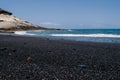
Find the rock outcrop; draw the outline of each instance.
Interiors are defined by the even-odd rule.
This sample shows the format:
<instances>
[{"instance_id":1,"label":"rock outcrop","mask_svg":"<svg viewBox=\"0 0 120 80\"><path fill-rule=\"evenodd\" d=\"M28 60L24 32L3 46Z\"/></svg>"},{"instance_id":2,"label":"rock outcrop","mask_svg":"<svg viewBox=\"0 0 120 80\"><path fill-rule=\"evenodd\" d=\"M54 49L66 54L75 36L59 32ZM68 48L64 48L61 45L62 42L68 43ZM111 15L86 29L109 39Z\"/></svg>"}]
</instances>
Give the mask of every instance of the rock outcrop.
<instances>
[{"instance_id":1,"label":"rock outcrop","mask_svg":"<svg viewBox=\"0 0 120 80\"><path fill-rule=\"evenodd\" d=\"M42 29L46 29L48 28L41 27L33 24L29 22L16 17L11 14L13 13L4 10L0 8L0 32L5 32L3 31L8 32L14 31L27 30L35 30Z\"/></svg>"}]
</instances>

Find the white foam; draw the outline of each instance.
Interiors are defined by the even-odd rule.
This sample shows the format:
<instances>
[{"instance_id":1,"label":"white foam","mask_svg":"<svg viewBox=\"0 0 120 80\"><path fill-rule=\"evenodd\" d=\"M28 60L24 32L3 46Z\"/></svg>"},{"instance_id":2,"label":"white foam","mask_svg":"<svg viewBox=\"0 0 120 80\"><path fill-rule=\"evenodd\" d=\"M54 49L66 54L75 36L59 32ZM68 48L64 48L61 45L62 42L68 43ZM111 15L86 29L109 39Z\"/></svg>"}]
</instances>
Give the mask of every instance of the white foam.
<instances>
[{"instance_id":1,"label":"white foam","mask_svg":"<svg viewBox=\"0 0 120 80\"><path fill-rule=\"evenodd\" d=\"M120 38L120 35L107 34L52 34L49 36L55 36L68 37L102 37L115 38Z\"/></svg>"},{"instance_id":2,"label":"white foam","mask_svg":"<svg viewBox=\"0 0 120 80\"><path fill-rule=\"evenodd\" d=\"M34 34L27 33L27 31L15 31L14 33L18 35L36 35Z\"/></svg>"},{"instance_id":3,"label":"white foam","mask_svg":"<svg viewBox=\"0 0 120 80\"><path fill-rule=\"evenodd\" d=\"M71 32L73 30L69 29L67 30Z\"/></svg>"}]
</instances>

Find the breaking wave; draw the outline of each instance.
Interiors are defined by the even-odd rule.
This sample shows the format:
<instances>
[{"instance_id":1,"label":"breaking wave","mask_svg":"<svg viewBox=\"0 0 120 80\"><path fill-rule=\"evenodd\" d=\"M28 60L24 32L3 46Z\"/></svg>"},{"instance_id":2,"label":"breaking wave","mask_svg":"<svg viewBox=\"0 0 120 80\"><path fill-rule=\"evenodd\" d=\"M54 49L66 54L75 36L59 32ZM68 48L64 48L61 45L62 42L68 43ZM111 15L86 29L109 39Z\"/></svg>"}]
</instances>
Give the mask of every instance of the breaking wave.
<instances>
[{"instance_id":1,"label":"breaking wave","mask_svg":"<svg viewBox=\"0 0 120 80\"><path fill-rule=\"evenodd\" d=\"M115 38L120 38L120 35L110 34L50 34L50 36L54 36L67 37L102 37Z\"/></svg>"},{"instance_id":2,"label":"breaking wave","mask_svg":"<svg viewBox=\"0 0 120 80\"><path fill-rule=\"evenodd\" d=\"M36 34L27 33L27 31L18 31L14 32L14 34L21 35L34 35Z\"/></svg>"}]
</instances>

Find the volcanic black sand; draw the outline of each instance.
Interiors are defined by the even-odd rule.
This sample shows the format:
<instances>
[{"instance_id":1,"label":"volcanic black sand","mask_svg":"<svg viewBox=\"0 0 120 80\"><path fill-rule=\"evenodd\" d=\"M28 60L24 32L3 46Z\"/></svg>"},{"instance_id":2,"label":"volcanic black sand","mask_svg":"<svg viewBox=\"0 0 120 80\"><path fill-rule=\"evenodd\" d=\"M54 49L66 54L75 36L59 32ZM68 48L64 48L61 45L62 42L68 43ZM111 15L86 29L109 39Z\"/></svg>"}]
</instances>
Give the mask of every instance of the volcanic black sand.
<instances>
[{"instance_id":1,"label":"volcanic black sand","mask_svg":"<svg viewBox=\"0 0 120 80\"><path fill-rule=\"evenodd\" d=\"M57 40L53 40L41 38L33 37L14 36L8 35L0 35L0 80L120 80L120 44L100 43L85 42L73 41Z\"/></svg>"}]
</instances>

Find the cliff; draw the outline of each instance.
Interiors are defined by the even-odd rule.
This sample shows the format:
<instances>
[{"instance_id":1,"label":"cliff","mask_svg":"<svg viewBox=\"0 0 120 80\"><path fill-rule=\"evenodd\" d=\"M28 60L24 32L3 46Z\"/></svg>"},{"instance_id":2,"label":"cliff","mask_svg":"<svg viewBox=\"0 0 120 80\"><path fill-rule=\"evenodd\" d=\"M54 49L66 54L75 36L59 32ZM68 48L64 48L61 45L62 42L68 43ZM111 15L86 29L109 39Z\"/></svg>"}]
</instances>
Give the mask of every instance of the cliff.
<instances>
[{"instance_id":1,"label":"cliff","mask_svg":"<svg viewBox=\"0 0 120 80\"><path fill-rule=\"evenodd\" d=\"M9 32L23 30L37 30L42 29L46 29L48 28L41 27L33 24L29 22L16 17L11 14L13 13L4 10L0 8L0 32Z\"/></svg>"}]
</instances>

